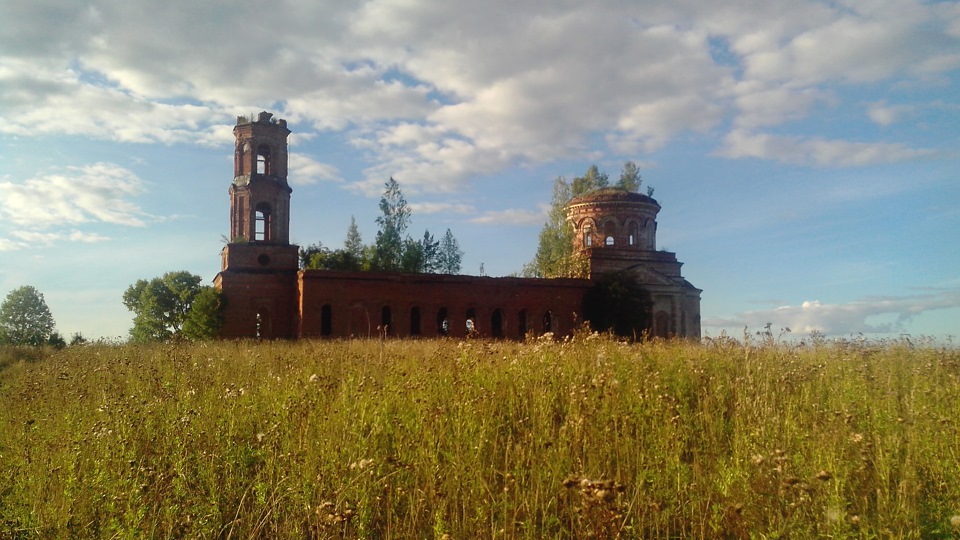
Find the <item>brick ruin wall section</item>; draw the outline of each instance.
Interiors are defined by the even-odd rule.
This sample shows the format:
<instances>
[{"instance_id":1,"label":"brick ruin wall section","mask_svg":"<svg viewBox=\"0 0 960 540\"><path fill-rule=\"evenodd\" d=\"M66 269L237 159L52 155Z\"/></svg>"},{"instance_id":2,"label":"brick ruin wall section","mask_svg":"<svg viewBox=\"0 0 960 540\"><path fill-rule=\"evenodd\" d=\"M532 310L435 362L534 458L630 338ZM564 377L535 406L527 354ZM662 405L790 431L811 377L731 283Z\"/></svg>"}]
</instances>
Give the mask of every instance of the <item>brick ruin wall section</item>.
<instances>
[{"instance_id":1,"label":"brick ruin wall section","mask_svg":"<svg viewBox=\"0 0 960 540\"><path fill-rule=\"evenodd\" d=\"M576 279L553 279L549 280L420 274L354 273L308 270L300 272L300 338L331 337L358 337L384 335L395 337L417 336L426 337L448 336L463 337L468 334L467 318L472 316L474 332L483 337L522 339L528 333L539 335L549 331L557 335L566 335L582 324L581 308L582 298L593 282ZM448 323L446 335L441 328L444 309Z\"/></svg>"}]
</instances>

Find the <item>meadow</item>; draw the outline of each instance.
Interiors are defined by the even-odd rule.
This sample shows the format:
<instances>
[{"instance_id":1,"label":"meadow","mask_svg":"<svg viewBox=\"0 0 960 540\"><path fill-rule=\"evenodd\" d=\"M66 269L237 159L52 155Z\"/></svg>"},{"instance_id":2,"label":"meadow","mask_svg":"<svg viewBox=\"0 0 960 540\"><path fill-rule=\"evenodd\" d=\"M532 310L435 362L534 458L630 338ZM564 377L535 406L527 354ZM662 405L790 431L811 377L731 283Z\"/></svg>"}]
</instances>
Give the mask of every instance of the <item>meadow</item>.
<instances>
[{"instance_id":1,"label":"meadow","mask_svg":"<svg viewBox=\"0 0 960 540\"><path fill-rule=\"evenodd\" d=\"M25 359L0 350L0 539L67 538L391 538L403 539L538 538L960 538L960 350L914 344L905 339L879 343L855 340L794 344L768 339L712 339L699 343L660 341L630 344L584 332L566 341L327 341L75 346Z\"/></svg>"}]
</instances>

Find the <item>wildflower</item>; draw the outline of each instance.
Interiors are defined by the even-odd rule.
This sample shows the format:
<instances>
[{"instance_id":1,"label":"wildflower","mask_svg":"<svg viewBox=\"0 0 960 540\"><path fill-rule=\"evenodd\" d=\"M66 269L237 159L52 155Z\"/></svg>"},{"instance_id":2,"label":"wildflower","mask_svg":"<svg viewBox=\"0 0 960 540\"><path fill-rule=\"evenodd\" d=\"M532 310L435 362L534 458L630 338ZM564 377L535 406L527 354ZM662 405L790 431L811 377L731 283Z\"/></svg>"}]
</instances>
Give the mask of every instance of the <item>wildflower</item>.
<instances>
[{"instance_id":1,"label":"wildflower","mask_svg":"<svg viewBox=\"0 0 960 540\"><path fill-rule=\"evenodd\" d=\"M840 521L844 516L843 511L833 505L826 510L825 515L828 521L835 522Z\"/></svg>"},{"instance_id":2,"label":"wildflower","mask_svg":"<svg viewBox=\"0 0 960 540\"><path fill-rule=\"evenodd\" d=\"M817 473L816 477L818 480L825 481L832 479L832 474L826 470L822 470Z\"/></svg>"},{"instance_id":3,"label":"wildflower","mask_svg":"<svg viewBox=\"0 0 960 540\"><path fill-rule=\"evenodd\" d=\"M950 523L952 527L956 530L960 531L960 515L955 515L950 518Z\"/></svg>"},{"instance_id":4,"label":"wildflower","mask_svg":"<svg viewBox=\"0 0 960 540\"><path fill-rule=\"evenodd\" d=\"M349 466L350 469L357 469L362 470L367 468L373 465L375 460L366 458L360 460L356 462L351 463Z\"/></svg>"},{"instance_id":5,"label":"wildflower","mask_svg":"<svg viewBox=\"0 0 960 540\"><path fill-rule=\"evenodd\" d=\"M319 380L319 376L318 375L314 373L309 378L309 382L314 383L315 383Z\"/></svg>"}]
</instances>

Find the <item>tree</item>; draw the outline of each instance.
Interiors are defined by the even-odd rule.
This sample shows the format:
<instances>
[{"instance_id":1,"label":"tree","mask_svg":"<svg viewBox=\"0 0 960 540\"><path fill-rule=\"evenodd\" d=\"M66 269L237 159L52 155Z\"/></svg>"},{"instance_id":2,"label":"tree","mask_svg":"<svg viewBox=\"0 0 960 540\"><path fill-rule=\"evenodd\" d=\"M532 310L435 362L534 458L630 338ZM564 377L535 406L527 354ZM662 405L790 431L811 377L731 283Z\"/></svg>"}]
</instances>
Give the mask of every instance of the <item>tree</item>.
<instances>
[{"instance_id":1,"label":"tree","mask_svg":"<svg viewBox=\"0 0 960 540\"><path fill-rule=\"evenodd\" d=\"M403 272L414 273L422 273L425 265L425 255L423 245L419 242L414 240L409 236L404 240L400 263L398 270Z\"/></svg>"},{"instance_id":2,"label":"tree","mask_svg":"<svg viewBox=\"0 0 960 540\"><path fill-rule=\"evenodd\" d=\"M410 210L396 180L392 177L385 183L385 190L380 202L381 215L375 220L379 226L374 245L374 257L371 263L372 269L382 271L396 271L401 270L404 246L404 234L409 224L410 216Z\"/></svg>"},{"instance_id":3,"label":"tree","mask_svg":"<svg viewBox=\"0 0 960 540\"><path fill-rule=\"evenodd\" d=\"M591 165L583 176L574 178L571 187L571 197L577 197L593 190L609 186L609 176L604 172L600 172L596 165Z\"/></svg>"},{"instance_id":4,"label":"tree","mask_svg":"<svg viewBox=\"0 0 960 540\"><path fill-rule=\"evenodd\" d=\"M0 342L18 345L40 346L46 343L54 333L55 323L42 294L35 288L31 286L22 286L10 292L0 306Z\"/></svg>"},{"instance_id":5,"label":"tree","mask_svg":"<svg viewBox=\"0 0 960 540\"><path fill-rule=\"evenodd\" d=\"M459 273L463 254L449 229L444 238L439 241L426 229L419 241L406 234L411 218L411 211L395 179L391 177L385 184L385 189L380 201L381 214L376 220L379 227L374 244L364 245L355 220L352 215L343 249L331 250L318 243L300 249L300 268L348 271L368 271L426 273Z\"/></svg>"},{"instance_id":6,"label":"tree","mask_svg":"<svg viewBox=\"0 0 960 540\"><path fill-rule=\"evenodd\" d=\"M353 255L345 249L340 249L332 251L325 249L312 255L305 268L312 269L353 272L362 270L362 261L357 260Z\"/></svg>"},{"instance_id":7,"label":"tree","mask_svg":"<svg viewBox=\"0 0 960 540\"><path fill-rule=\"evenodd\" d=\"M634 193L638 192L640 187L642 184L642 178L636 165L633 161L627 161L624 165L621 171L620 177L616 185L618 187Z\"/></svg>"},{"instance_id":8,"label":"tree","mask_svg":"<svg viewBox=\"0 0 960 540\"><path fill-rule=\"evenodd\" d=\"M301 269L308 268L313 268L310 264L315 255L324 253L329 251L320 242L299 248L299 263Z\"/></svg>"},{"instance_id":9,"label":"tree","mask_svg":"<svg viewBox=\"0 0 960 540\"><path fill-rule=\"evenodd\" d=\"M194 298L183 324L182 332L185 337L192 340L208 340L217 338L220 332L222 320L222 292L210 286L201 288Z\"/></svg>"},{"instance_id":10,"label":"tree","mask_svg":"<svg viewBox=\"0 0 960 540\"><path fill-rule=\"evenodd\" d=\"M201 278L186 271L166 272L162 277L145 280L139 280L125 291L123 298L124 305L135 314L133 327L130 331L131 339L136 342L163 341L173 338L186 337L183 328L198 295L207 288L200 285ZM199 312L191 317L196 319L190 324L197 324L190 332L200 332L204 321L211 321L219 314L199 313L203 310L220 309L219 302L213 303L208 297L197 308Z\"/></svg>"},{"instance_id":11,"label":"tree","mask_svg":"<svg viewBox=\"0 0 960 540\"><path fill-rule=\"evenodd\" d=\"M582 277L586 275L587 267L585 258L574 252L574 231L572 225L566 220L566 207L572 197L572 188L563 177L559 177L554 181L553 196L547 221L540 233L537 251L532 262L524 267L522 274L528 277L543 277L547 278L566 277ZM585 177L591 176L590 169ZM581 181L581 189L586 184Z\"/></svg>"},{"instance_id":12,"label":"tree","mask_svg":"<svg viewBox=\"0 0 960 540\"><path fill-rule=\"evenodd\" d=\"M46 344L58 350L61 350L67 346L67 343L61 335L57 332L53 332L49 337Z\"/></svg>"},{"instance_id":13,"label":"tree","mask_svg":"<svg viewBox=\"0 0 960 540\"><path fill-rule=\"evenodd\" d=\"M428 230L425 230L423 237L419 242L419 249L422 253L423 261L419 271L425 273L437 273L440 267L440 241L436 240Z\"/></svg>"},{"instance_id":14,"label":"tree","mask_svg":"<svg viewBox=\"0 0 960 540\"><path fill-rule=\"evenodd\" d=\"M344 250L352 256L357 261L362 263L364 261L365 251L365 247L354 217L351 214L351 221L344 244Z\"/></svg>"},{"instance_id":15,"label":"tree","mask_svg":"<svg viewBox=\"0 0 960 540\"><path fill-rule=\"evenodd\" d=\"M438 261L437 272L443 274L455 275L460 273L462 261L463 253L457 241L448 227L445 233L439 244L437 257Z\"/></svg>"}]
</instances>

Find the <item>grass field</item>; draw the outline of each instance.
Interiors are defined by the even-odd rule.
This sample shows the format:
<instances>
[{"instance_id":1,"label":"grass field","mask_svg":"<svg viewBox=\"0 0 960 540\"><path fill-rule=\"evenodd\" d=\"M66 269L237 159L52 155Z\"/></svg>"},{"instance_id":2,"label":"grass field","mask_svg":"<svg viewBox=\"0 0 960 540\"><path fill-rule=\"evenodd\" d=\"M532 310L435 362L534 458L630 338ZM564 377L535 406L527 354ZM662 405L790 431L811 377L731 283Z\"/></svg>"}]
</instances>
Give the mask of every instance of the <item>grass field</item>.
<instances>
[{"instance_id":1,"label":"grass field","mask_svg":"<svg viewBox=\"0 0 960 540\"><path fill-rule=\"evenodd\" d=\"M11 349L0 353L0 539L27 538L810 538L960 538L960 351L899 341L883 343L847 341L801 346L765 341L656 342L627 344L585 333L565 342L357 341L74 346L39 359L13 359Z\"/></svg>"}]
</instances>

